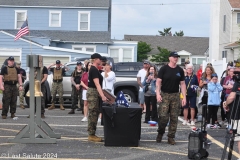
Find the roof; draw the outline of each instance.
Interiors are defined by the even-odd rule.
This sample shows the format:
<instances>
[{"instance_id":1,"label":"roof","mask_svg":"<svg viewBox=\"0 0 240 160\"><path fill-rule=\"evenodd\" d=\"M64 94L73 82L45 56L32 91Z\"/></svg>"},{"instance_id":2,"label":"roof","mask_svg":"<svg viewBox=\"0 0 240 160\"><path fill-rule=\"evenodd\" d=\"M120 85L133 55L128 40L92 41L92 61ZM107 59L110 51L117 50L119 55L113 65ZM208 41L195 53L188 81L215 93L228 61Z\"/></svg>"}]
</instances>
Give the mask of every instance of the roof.
<instances>
[{"instance_id":1,"label":"roof","mask_svg":"<svg viewBox=\"0 0 240 160\"><path fill-rule=\"evenodd\" d=\"M71 1L63 0L0 0L0 6L27 6L31 7L35 6L37 7L41 6L46 7L46 6L59 7L59 6L64 7L109 7L110 5L110 1L112 0L69 0Z\"/></svg>"},{"instance_id":2,"label":"roof","mask_svg":"<svg viewBox=\"0 0 240 160\"><path fill-rule=\"evenodd\" d=\"M111 36L110 32L106 31L65 31L47 30L31 30L30 32L30 36L33 37L37 37L48 38L52 41L61 42L71 42L90 43L111 43ZM19 30L1 30L14 35L16 35L18 31ZM21 37L27 39L29 38L26 36Z\"/></svg>"},{"instance_id":3,"label":"roof","mask_svg":"<svg viewBox=\"0 0 240 160\"><path fill-rule=\"evenodd\" d=\"M225 49L229 49L236 48L240 47L240 46L239 42L235 42L233 43L232 43L224 47Z\"/></svg>"},{"instance_id":4,"label":"roof","mask_svg":"<svg viewBox=\"0 0 240 160\"><path fill-rule=\"evenodd\" d=\"M232 8L240 8L240 0L228 0Z\"/></svg>"},{"instance_id":5,"label":"roof","mask_svg":"<svg viewBox=\"0 0 240 160\"><path fill-rule=\"evenodd\" d=\"M206 52L209 47L209 38L207 37L188 37L168 36L161 36L155 35L157 36L151 35L124 35L124 39L126 40L133 41L140 41L148 43L146 44L151 44L151 47L154 49L149 53L151 54L160 52L157 49L157 47L160 47L168 49L170 51L180 51L184 50L191 53L193 55L202 55Z\"/></svg>"}]
</instances>

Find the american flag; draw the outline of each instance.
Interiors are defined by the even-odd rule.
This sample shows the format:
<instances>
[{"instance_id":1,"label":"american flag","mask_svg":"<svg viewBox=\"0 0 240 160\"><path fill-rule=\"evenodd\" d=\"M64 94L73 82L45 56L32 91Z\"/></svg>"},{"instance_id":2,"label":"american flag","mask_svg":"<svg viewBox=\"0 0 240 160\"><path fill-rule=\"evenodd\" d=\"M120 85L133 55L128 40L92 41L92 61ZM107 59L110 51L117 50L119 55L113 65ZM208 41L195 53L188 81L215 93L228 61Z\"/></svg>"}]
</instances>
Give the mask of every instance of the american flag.
<instances>
[{"instance_id":1,"label":"american flag","mask_svg":"<svg viewBox=\"0 0 240 160\"><path fill-rule=\"evenodd\" d=\"M28 33L29 33L28 22L27 20L26 20L21 27L22 28L18 31L17 35L16 35L14 40L16 41L17 40L24 35Z\"/></svg>"}]
</instances>

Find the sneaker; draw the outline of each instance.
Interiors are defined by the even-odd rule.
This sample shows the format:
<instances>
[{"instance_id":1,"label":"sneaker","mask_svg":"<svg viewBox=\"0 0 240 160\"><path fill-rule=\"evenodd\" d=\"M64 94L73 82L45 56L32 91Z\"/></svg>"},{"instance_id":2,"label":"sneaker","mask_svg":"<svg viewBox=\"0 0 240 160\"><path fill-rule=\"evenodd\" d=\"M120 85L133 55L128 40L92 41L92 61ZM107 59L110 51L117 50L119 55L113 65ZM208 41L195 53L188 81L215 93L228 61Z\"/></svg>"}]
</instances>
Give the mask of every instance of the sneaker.
<instances>
[{"instance_id":1,"label":"sneaker","mask_svg":"<svg viewBox=\"0 0 240 160\"><path fill-rule=\"evenodd\" d=\"M101 123L101 118L98 118L98 123Z\"/></svg>"},{"instance_id":2,"label":"sneaker","mask_svg":"<svg viewBox=\"0 0 240 160\"><path fill-rule=\"evenodd\" d=\"M168 143L172 145L175 145L176 143L174 139L175 138L168 138Z\"/></svg>"},{"instance_id":3,"label":"sneaker","mask_svg":"<svg viewBox=\"0 0 240 160\"><path fill-rule=\"evenodd\" d=\"M185 119L182 124L183 125L187 125L187 121Z\"/></svg>"},{"instance_id":4,"label":"sneaker","mask_svg":"<svg viewBox=\"0 0 240 160\"><path fill-rule=\"evenodd\" d=\"M213 129L217 129L219 127L215 124L213 125L211 125L210 128Z\"/></svg>"},{"instance_id":5,"label":"sneaker","mask_svg":"<svg viewBox=\"0 0 240 160\"><path fill-rule=\"evenodd\" d=\"M162 135L158 133L157 138L156 136L156 141L157 143L161 143L163 135Z\"/></svg>"},{"instance_id":6,"label":"sneaker","mask_svg":"<svg viewBox=\"0 0 240 160\"><path fill-rule=\"evenodd\" d=\"M206 127L206 128L210 128L212 125L211 124L207 124Z\"/></svg>"},{"instance_id":7,"label":"sneaker","mask_svg":"<svg viewBox=\"0 0 240 160\"><path fill-rule=\"evenodd\" d=\"M222 127L221 123L220 125L218 121L217 123L214 124L218 126L218 128L221 128Z\"/></svg>"},{"instance_id":8,"label":"sneaker","mask_svg":"<svg viewBox=\"0 0 240 160\"><path fill-rule=\"evenodd\" d=\"M88 137L88 141L99 142L103 141L102 140L102 138L98 137L95 135L89 135Z\"/></svg>"},{"instance_id":9,"label":"sneaker","mask_svg":"<svg viewBox=\"0 0 240 160\"><path fill-rule=\"evenodd\" d=\"M195 122L193 121L192 120L190 125L192 126L195 126Z\"/></svg>"},{"instance_id":10,"label":"sneaker","mask_svg":"<svg viewBox=\"0 0 240 160\"><path fill-rule=\"evenodd\" d=\"M89 121L88 120L88 119L89 118L85 117L80 121L85 122Z\"/></svg>"}]
</instances>

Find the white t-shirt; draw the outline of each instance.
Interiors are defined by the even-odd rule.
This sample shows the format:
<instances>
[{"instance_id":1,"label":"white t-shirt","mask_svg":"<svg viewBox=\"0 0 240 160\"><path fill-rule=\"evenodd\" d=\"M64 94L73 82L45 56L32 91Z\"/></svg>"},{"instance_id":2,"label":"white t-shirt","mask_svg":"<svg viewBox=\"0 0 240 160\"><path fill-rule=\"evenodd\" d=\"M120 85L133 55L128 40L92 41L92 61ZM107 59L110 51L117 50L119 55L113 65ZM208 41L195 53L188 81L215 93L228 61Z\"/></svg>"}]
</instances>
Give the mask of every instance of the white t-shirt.
<instances>
[{"instance_id":1,"label":"white t-shirt","mask_svg":"<svg viewBox=\"0 0 240 160\"><path fill-rule=\"evenodd\" d=\"M137 77L141 77L141 84L143 82L146 76L147 71L144 69L142 69L138 71ZM139 86L139 91L143 91L144 90L140 87Z\"/></svg>"},{"instance_id":2,"label":"white t-shirt","mask_svg":"<svg viewBox=\"0 0 240 160\"><path fill-rule=\"evenodd\" d=\"M102 72L101 74L103 77L102 88L105 89L110 89L112 94L114 94L114 86L113 86L116 80L115 73L112 71L111 70L108 74L108 77L105 77L105 72Z\"/></svg>"}]
</instances>

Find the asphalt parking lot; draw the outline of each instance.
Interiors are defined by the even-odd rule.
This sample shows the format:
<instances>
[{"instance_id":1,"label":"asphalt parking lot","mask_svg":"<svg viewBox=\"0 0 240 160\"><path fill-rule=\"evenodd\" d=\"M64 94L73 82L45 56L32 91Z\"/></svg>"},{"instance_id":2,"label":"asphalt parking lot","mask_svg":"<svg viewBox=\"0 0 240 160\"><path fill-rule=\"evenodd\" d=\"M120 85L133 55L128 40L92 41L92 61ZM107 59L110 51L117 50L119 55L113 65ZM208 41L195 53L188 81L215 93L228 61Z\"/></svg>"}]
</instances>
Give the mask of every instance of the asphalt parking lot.
<instances>
[{"instance_id":1,"label":"asphalt parking lot","mask_svg":"<svg viewBox=\"0 0 240 160\"><path fill-rule=\"evenodd\" d=\"M18 107L16 114L19 120L14 120L9 117L6 120L0 119L0 159L62 159L66 160L77 159L103 159L130 160L134 159L171 160L178 159L187 160L188 142L188 135L191 130L191 126L183 126L181 123L181 118L180 116L176 138L176 145L168 145L166 135L164 135L162 143L156 143L157 127L155 126L150 126L147 124L141 123L141 138L138 147L109 147L104 146L104 142L95 143L87 141L87 122L80 122L83 117L81 111L76 111L76 114L71 115L67 114L71 109L67 109L62 111L58 108L54 110L46 110L45 114L46 118L44 119L49 125L55 133L61 133L61 139L57 139L57 144L34 144L12 143L8 143L8 138L14 138L19 131L31 120L27 117L30 112L29 108L24 109L24 110ZM209 160L220 160L225 140L225 129L210 129L208 132L208 138L213 142L209 150ZM96 136L104 137L103 127L98 123ZM233 160L240 158L240 155L236 152L237 148L235 143L234 147L235 151L233 153ZM144 113L142 116L142 123L143 121Z\"/></svg>"}]
</instances>

